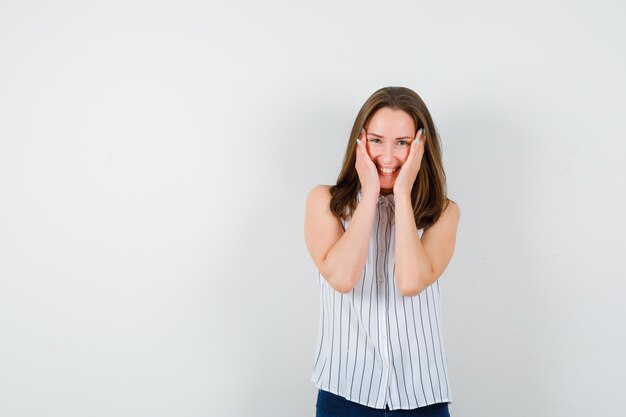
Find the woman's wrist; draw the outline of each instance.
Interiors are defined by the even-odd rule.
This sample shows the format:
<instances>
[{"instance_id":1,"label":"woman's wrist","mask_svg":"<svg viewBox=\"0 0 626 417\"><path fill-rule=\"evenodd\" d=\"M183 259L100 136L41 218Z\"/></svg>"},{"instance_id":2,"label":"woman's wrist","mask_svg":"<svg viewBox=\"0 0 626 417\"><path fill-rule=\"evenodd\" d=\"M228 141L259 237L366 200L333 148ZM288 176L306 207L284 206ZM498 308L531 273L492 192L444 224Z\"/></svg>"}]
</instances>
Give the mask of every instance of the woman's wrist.
<instances>
[{"instance_id":1,"label":"woman's wrist","mask_svg":"<svg viewBox=\"0 0 626 417\"><path fill-rule=\"evenodd\" d=\"M377 200L380 193L380 192L379 188L378 190L371 188L373 189L363 189L362 192L362 196L363 198L367 197L371 197Z\"/></svg>"},{"instance_id":2,"label":"woman's wrist","mask_svg":"<svg viewBox=\"0 0 626 417\"><path fill-rule=\"evenodd\" d=\"M394 201L397 203L406 200L410 202L411 200L411 193L406 191L394 191Z\"/></svg>"}]
</instances>

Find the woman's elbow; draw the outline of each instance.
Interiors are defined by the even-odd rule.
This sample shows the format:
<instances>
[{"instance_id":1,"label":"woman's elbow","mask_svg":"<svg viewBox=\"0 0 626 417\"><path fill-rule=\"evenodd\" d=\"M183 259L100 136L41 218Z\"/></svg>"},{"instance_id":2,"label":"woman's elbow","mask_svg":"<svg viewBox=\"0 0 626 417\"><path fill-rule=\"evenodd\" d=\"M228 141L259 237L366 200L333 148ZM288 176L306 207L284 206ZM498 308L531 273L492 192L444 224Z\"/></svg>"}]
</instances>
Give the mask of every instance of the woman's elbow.
<instances>
[{"instance_id":1,"label":"woman's elbow","mask_svg":"<svg viewBox=\"0 0 626 417\"><path fill-rule=\"evenodd\" d=\"M398 283L398 288L401 295L407 297L413 297L419 295L425 288L420 281L416 280L415 281L408 283L402 281Z\"/></svg>"},{"instance_id":2,"label":"woman's elbow","mask_svg":"<svg viewBox=\"0 0 626 417\"><path fill-rule=\"evenodd\" d=\"M348 283L344 282L336 282L330 284L333 289L338 292L344 294L350 292L353 288L353 286Z\"/></svg>"},{"instance_id":3,"label":"woman's elbow","mask_svg":"<svg viewBox=\"0 0 626 417\"><path fill-rule=\"evenodd\" d=\"M355 280L350 278L350 273L346 271L333 271L333 273L327 270L326 273L322 273L322 275L326 280L331 287L336 291L344 294L349 292L353 289L356 284Z\"/></svg>"},{"instance_id":4,"label":"woman's elbow","mask_svg":"<svg viewBox=\"0 0 626 417\"><path fill-rule=\"evenodd\" d=\"M337 279L332 276L330 276L325 279L331 287L336 291L344 294L350 292L354 288L354 284L350 280L344 279Z\"/></svg>"},{"instance_id":5,"label":"woman's elbow","mask_svg":"<svg viewBox=\"0 0 626 417\"><path fill-rule=\"evenodd\" d=\"M336 291L341 293L345 293L349 292L352 288L344 281L338 280L333 279L333 277L323 273L320 273L322 277L327 283L330 287Z\"/></svg>"}]
</instances>

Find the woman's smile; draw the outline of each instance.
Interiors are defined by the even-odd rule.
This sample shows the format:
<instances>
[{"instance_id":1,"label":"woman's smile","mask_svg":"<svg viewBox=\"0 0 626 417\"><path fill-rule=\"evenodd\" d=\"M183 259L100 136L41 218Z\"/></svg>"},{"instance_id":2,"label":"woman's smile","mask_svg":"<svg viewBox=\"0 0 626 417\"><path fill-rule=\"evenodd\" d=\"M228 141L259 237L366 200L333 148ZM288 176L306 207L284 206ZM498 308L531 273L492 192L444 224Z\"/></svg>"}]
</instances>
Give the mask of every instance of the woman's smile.
<instances>
[{"instance_id":1,"label":"woman's smile","mask_svg":"<svg viewBox=\"0 0 626 417\"><path fill-rule=\"evenodd\" d=\"M398 171L399 167L393 168L386 168L378 166L377 167L380 174L380 175L385 176L391 176L395 174Z\"/></svg>"}]
</instances>

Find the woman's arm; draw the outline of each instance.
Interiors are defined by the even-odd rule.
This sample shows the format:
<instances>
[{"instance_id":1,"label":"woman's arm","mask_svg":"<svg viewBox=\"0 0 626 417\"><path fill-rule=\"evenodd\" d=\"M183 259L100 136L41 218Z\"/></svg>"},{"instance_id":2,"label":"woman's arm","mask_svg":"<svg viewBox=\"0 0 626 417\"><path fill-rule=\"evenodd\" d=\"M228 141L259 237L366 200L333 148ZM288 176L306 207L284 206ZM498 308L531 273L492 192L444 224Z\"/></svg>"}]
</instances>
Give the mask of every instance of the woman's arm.
<instances>
[{"instance_id":1,"label":"woman's arm","mask_svg":"<svg viewBox=\"0 0 626 417\"><path fill-rule=\"evenodd\" d=\"M320 185L315 187L309 194L306 203L305 226L305 242L313 260L321 274L335 290L344 293L351 291L362 276L368 252L378 196L377 193L364 191L360 202L354 212L348 228L344 233L340 220L331 212L329 205L331 198L329 186Z\"/></svg>"},{"instance_id":2,"label":"woman's arm","mask_svg":"<svg viewBox=\"0 0 626 417\"><path fill-rule=\"evenodd\" d=\"M440 277L450 262L454 250L459 219L459 213L456 204L451 201L436 223L425 231L420 239L416 225L410 195L400 194L395 196L395 223L396 227L395 250L395 269L398 288L402 295L410 297L418 294Z\"/></svg>"}]
</instances>

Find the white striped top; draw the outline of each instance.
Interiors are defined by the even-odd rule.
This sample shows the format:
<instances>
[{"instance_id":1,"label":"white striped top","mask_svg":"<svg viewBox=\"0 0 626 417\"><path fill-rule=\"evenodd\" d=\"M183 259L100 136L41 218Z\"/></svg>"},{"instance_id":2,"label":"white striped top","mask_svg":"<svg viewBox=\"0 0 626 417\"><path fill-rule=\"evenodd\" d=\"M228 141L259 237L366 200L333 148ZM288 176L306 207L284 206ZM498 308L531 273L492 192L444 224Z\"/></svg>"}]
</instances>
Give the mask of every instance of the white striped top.
<instances>
[{"instance_id":1,"label":"white striped top","mask_svg":"<svg viewBox=\"0 0 626 417\"><path fill-rule=\"evenodd\" d=\"M367 260L362 278L350 292L343 294L334 290L318 271L321 294L320 307L320 319L313 371L311 379L316 387L369 407L384 409L387 404L390 410L411 409L442 402L453 403L442 331L441 298L440 278L415 297L402 296L396 286L394 255L395 229L393 194L379 196ZM350 221L341 220L345 231ZM358 200L362 197L359 191Z\"/></svg>"}]
</instances>

